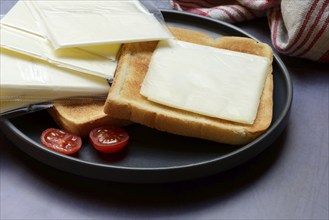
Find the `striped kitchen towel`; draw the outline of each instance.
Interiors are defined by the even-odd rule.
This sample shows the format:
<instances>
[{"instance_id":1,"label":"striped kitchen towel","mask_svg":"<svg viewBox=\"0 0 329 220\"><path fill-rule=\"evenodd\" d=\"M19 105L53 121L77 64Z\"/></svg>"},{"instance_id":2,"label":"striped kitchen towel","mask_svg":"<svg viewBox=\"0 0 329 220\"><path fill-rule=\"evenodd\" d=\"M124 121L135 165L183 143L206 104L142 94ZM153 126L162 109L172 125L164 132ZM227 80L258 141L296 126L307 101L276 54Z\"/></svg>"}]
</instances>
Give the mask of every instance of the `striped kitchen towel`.
<instances>
[{"instance_id":1,"label":"striped kitchen towel","mask_svg":"<svg viewBox=\"0 0 329 220\"><path fill-rule=\"evenodd\" d=\"M174 9L193 13L214 18L220 20L232 23L240 22L253 19L260 17L267 16L270 29L273 46L278 52L285 55L305 58L321 62L329 63L329 0L171 0L171 5Z\"/></svg>"}]
</instances>

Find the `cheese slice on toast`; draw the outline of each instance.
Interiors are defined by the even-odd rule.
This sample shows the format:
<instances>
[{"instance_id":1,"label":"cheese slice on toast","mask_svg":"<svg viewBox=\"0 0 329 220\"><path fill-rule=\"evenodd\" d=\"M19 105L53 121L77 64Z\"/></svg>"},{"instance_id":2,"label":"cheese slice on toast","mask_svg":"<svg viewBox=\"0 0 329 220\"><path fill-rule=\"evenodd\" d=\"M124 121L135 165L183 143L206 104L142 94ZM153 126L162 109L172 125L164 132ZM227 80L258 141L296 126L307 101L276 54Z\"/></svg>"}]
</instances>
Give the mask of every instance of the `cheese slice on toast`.
<instances>
[{"instance_id":1,"label":"cheese slice on toast","mask_svg":"<svg viewBox=\"0 0 329 220\"><path fill-rule=\"evenodd\" d=\"M267 130L271 123L272 117L273 97L273 82L272 69L273 53L271 48L266 44L258 42L252 39L241 37L221 37L216 39L200 32L178 28L170 27L171 31L178 41L179 40L229 50L261 56L268 58L270 67L268 71L263 90L260 100L256 118L253 124L244 124L216 118L174 108L153 102L140 94L141 86L148 69L153 53L157 46L158 42L149 42L125 44L123 47L116 74L104 107L104 112L114 117L129 120L163 131L175 134L198 138L200 138L227 144L238 145L249 143Z\"/></svg>"}]
</instances>

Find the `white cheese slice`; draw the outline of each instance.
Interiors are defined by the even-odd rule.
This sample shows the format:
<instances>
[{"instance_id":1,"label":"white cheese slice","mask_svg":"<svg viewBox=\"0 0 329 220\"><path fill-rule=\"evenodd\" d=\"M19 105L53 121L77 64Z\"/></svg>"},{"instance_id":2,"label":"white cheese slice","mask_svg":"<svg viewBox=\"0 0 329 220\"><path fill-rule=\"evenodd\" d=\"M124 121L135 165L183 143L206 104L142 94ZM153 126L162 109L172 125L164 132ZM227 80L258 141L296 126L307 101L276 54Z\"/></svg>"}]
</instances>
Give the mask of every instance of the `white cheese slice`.
<instances>
[{"instance_id":1,"label":"white cheese slice","mask_svg":"<svg viewBox=\"0 0 329 220\"><path fill-rule=\"evenodd\" d=\"M112 0L108 1L52 1L41 0L43 1L26 1L29 7L35 9L38 13L40 22L45 34L52 44L55 49L67 47L76 47L105 44L156 40L173 38L171 33L156 19L154 15L147 12L142 6L140 2L136 0L122 1L116 1Z\"/></svg>"},{"instance_id":2,"label":"white cheese slice","mask_svg":"<svg viewBox=\"0 0 329 220\"><path fill-rule=\"evenodd\" d=\"M29 1L18 1L15 5L1 20L1 25L22 31L22 33L26 32L29 34L37 35L38 36L46 41L46 36L43 32L38 21L39 16L33 7L28 7ZM93 54L105 57L111 60L116 60L117 55L121 46L120 42L116 44L111 44L98 46L94 46L78 48L84 50Z\"/></svg>"},{"instance_id":3,"label":"white cheese slice","mask_svg":"<svg viewBox=\"0 0 329 220\"><path fill-rule=\"evenodd\" d=\"M24 2L25 1L18 1L1 20L1 24L4 25L11 27L40 36L44 36L43 32L41 31L33 17L30 11Z\"/></svg>"},{"instance_id":4,"label":"white cheese slice","mask_svg":"<svg viewBox=\"0 0 329 220\"><path fill-rule=\"evenodd\" d=\"M117 61L113 61L101 56L96 55L77 48L64 49L60 50L54 51L47 40L39 36L5 26L1 26L0 32L1 38L0 45L4 48L47 61L55 65L98 76L109 79L113 78L117 65Z\"/></svg>"},{"instance_id":5,"label":"white cheese slice","mask_svg":"<svg viewBox=\"0 0 329 220\"><path fill-rule=\"evenodd\" d=\"M44 61L16 53L5 49L1 49L0 62L1 62L0 91L1 101L5 102L17 100L21 100L22 104L27 103L31 104L60 98L93 96L106 96L110 87L105 79L82 73L63 69L50 64ZM15 105L11 107L18 107Z\"/></svg>"},{"instance_id":6,"label":"white cheese slice","mask_svg":"<svg viewBox=\"0 0 329 220\"><path fill-rule=\"evenodd\" d=\"M263 89L269 66L268 59L258 56L226 50L174 40L160 42L152 57L148 72L142 84L141 94L150 100L161 104L208 116L241 123L252 124L256 117L260 99Z\"/></svg>"}]
</instances>

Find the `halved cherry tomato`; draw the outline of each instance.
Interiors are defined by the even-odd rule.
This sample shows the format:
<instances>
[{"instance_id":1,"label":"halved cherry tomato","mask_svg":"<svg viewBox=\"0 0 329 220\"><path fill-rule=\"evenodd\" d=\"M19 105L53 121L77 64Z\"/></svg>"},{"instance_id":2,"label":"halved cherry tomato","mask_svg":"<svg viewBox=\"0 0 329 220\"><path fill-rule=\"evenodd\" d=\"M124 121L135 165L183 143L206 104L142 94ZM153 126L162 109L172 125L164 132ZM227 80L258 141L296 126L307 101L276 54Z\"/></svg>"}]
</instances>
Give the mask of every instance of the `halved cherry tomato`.
<instances>
[{"instance_id":1,"label":"halved cherry tomato","mask_svg":"<svg viewBox=\"0 0 329 220\"><path fill-rule=\"evenodd\" d=\"M115 126L104 126L102 127L96 128L92 130L89 134L89 137L91 142L95 149L101 152L106 153L114 153L119 151L124 148L127 144L129 140L129 136L127 132L123 129L119 127Z\"/></svg>"},{"instance_id":2,"label":"halved cherry tomato","mask_svg":"<svg viewBox=\"0 0 329 220\"><path fill-rule=\"evenodd\" d=\"M80 137L78 136L62 130L54 128L49 128L42 132L40 139L42 143L44 146L60 153L68 155L73 154L79 151L82 145L82 141Z\"/></svg>"}]
</instances>

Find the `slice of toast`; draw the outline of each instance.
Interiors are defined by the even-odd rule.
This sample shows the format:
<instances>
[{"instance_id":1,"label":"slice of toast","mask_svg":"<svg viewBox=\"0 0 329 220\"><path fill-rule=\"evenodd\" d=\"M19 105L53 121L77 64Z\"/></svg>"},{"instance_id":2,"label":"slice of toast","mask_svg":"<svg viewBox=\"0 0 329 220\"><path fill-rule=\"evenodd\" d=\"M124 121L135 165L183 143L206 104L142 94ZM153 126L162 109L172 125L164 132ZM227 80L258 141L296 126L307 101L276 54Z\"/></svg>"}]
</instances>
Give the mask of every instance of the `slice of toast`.
<instances>
[{"instance_id":1,"label":"slice of toast","mask_svg":"<svg viewBox=\"0 0 329 220\"><path fill-rule=\"evenodd\" d=\"M93 99L82 99L80 100L63 100L54 102L54 107L50 108L48 111L56 123L63 129L69 132L73 133L82 137L88 136L89 132L94 128L105 125L110 124L119 126L123 126L129 124L130 122L126 120L118 119L112 117L108 115L103 112L105 100Z\"/></svg>"},{"instance_id":2,"label":"slice of toast","mask_svg":"<svg viewBox=\"0 0 329 220\"><path fill-rule=\"evenodd\" d=\"M222 143L237 145L245 144L253 140L266 131L270 124L272 119L272 100L273 88L272 65L268 73L258 109L256 120L253 125L242 124L220 119L210 117L169 107L152 102L148 100L140 94L141 85L147 72L150 61L158 42L147 42L143 43L137 43L125 44L122 49L122 53L119 62L114 81L110 89L104 108L104 112L114 117L129 120L163 131L175 134L205 139ZM212 37L199 32L179 28L169 27L176 39L204 45L247 53L267 57L272 63L273 57L272 49L267 44L259 43L252 39L239 37L223 37L215 39Z\"/></svg>"}]
</instances>

